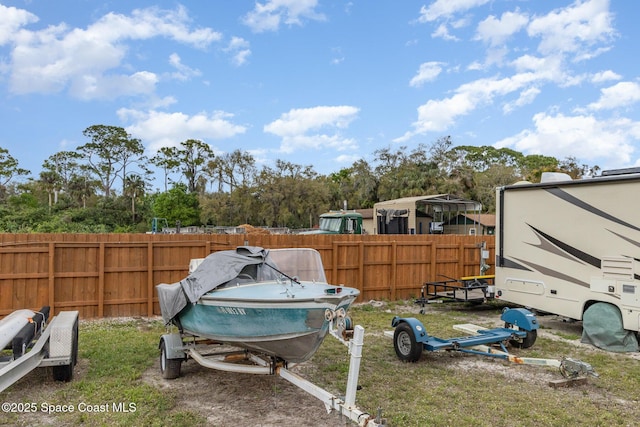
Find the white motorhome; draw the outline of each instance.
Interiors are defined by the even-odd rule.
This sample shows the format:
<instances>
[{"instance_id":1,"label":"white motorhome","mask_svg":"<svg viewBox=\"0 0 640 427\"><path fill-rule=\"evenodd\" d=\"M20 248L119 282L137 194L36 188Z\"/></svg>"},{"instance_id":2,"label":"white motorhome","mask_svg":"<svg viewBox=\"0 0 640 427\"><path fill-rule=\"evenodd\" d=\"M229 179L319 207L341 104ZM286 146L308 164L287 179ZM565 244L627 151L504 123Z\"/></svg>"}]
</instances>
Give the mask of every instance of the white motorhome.
<instances>
[{"instance_id":1,"label":"white motorhome","mask_svg":"<svg viewBox=\"0 0 640 427\"><path fill-rule=\"evenodd\" d=\"M585 310L596 303L609 303L619 309L624 329L639 332L640 314L640 167L603 172L602 176L588 179L572 180L567 174L544 174L542 182L535 184L524 182L497 188L496 257L495 272L496 298L534 309L582 321Z\"/></svg>"}]
</instances>

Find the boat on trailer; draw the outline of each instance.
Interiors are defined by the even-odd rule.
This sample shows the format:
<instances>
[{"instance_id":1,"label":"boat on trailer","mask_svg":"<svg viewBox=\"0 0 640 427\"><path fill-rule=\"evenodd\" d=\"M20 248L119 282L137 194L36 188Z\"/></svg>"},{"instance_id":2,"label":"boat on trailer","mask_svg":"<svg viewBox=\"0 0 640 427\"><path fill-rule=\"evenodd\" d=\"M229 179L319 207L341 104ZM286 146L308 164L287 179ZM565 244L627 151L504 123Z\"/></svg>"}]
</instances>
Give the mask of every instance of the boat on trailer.
<instances>
[{"instance_id":1,"label":"boat on trailer","mask_svg":"<svg viewBox=\"0 0 640 427\"><path fill-rule=\"evenodd\" d=\"M347 310L359 295L359 289L328 284L326 278L320 255L316 250L305 248L295 248L268 250L258 247L243 246L233 250L216 252L203 259L192 262L193 271L184 279L175 284L159 284L157 288L162 315L166 323L173 323L182 333L240 347L295 363L306 361L316 352L329 330L329 321L338 316L344 318Z\"/></svg>"},{"instance_id":2,"label":"boat on trailer","mask_svg":"<svg viewBox=\"0 0 640 427\"><path fill-rule=\"evenodd\" d=\"M346 312L359 294L359 289L328 284L319 253L313 249L301 248L267 250L259 247L242 246L234 250L216 252L203 259L192 260L189 276L176 284L158 284L157 288L162 315L167 325L174 325L179 332L168 332L160 337L160 369L164 379L174 379L180 376L181 364L190 359L207 368L238 373L279 376L320 400L328 412L333 412L363 427L383 427L385 423L381 416L381 409L375 416L360 410L355 404L364 334L364 328L352 323ZM348 347L350 356L348 377L345 396L337 396L312 383L290 369L312 357L328 334L335 337Z\"/></svg>"}]
</instances>

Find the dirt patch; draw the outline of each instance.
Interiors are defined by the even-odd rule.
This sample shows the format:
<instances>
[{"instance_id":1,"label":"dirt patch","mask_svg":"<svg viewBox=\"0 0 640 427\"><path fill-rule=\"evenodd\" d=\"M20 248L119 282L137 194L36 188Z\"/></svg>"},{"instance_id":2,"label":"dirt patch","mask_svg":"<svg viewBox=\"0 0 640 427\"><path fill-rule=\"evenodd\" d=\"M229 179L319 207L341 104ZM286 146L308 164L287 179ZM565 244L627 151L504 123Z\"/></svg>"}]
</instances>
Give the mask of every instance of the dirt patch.
<instances>
[{"instance_id":1,"label":"dirt patch","mask_svg":"<svg viewBox=\"0 0 640 427\"><path fill-rule=\"evenodd\" d=\"M231 373L209 369L201 366L194 361L183 363L180 377L172 380L162 379L158 360L155 365L143 374L143 381L161 390L173 393L176 398L178 408L195 412L206 418L207 425L234 427L244 425L267 427L296 426L322 426L333 427L349 425L336 414L328 414L322 402L285 380L275 375L258 375ZM311 366L302 364L291 370L300 372Z\"/></svg>"},{"instance_id":2,"label":"dirt patch","mask_svg":"<svg viewBox=\"0 0 640 427\"><path fill-rule=\"evenodd\" d=\"M56 381L53 378L52 368L48 367L43 367L34 370L4 391L0 393L0 400L2 403L7 402L18 403L16 402L35 404L39 408L44 404L57 401L54 397L58 391L64 390L67 386L67 383ZM3 418L0 413L0 426L10 426L14 427L25 426L59 426L60 422L56 417L40 410L34 412L20 411L18 418L15 417L8 421ZM73 378L74 381L84 378L88 370L89 364L86 359L79 359L74 369Z\"/></svg>"}]
</instances>

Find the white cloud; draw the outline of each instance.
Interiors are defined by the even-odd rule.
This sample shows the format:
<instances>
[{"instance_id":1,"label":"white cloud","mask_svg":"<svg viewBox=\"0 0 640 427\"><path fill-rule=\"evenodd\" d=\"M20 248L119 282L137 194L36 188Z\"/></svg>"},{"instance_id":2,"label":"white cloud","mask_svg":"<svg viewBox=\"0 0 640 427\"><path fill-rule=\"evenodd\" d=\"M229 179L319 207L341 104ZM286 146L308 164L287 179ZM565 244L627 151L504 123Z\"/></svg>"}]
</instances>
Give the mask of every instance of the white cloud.
<instances>
[{"instance_id":1,"label":"white cloud","mask_svg":"<svg viewBox=\"0 0 640 427\"><path fill-rule=\"evenodd\" d=\"M164 37L199 48L205 47L212 42L220 39L220 34L208 28L191 30L188 26L189 18L183 6L173 10L161 10L157 8L134 10L130 16L110 13L85 29L69 28L65 25L51 26L39 31L22 30L13 39L14 46L10 74L10 91L17 94L38 93L55 93L69 88L72 95L85 99L104 97L112 98L121 95L136 95L153 91L154 80L148 77L155 74L148 71L119 71L127 54L127 41ZM125 85L113 93L114 82L119 82ZM127 93L127 88L131 89L132 93Z\"/></svg>"},{"instance_id":2,"label":"white cloud","mask_svg":"<svg viewBox=\"0 0 640 427\"><path fill-rule=\"evenodd\" d=\"M503 113L508 114L517 108L532 103L541 91L536 87L531 87L521 91L519 98L513 102L507 103L503 106Z\"/></svg>"},{"instance_id":3,"label":"white cloud","mask_svg":"<svg viewBox=\"0 0 640 427\"><path fill-rule=\"evenodd\" d=\"M312 108L293 109L286 113L282 114L280 118L264 126L264 132L273 134L282 138L280 152L288 153L307 148L323 148L330 147L340 151L348 150L357 147L356 140L342 137L337 130L347 128L356 117L360 109L350 106L320 106ZM321 130L327 131L322 134Z\"/></svg>"},{"instance_id":4,"label":"white cloud","mask_svg":"<svg viewBox=\"0 0 640 427\"><path fill-rule=\"evenodd\" d=\"M538 113L533 118L535 130L525 130L511 137L498 141L493 145L497 148L510 147L525 154L541 154L555 157L559 159L579 155L581 161L599 161L603 160L608 163L599 167L619 167L630 164L634 150L634 145L640 138L640 123L625 119L600 120L590 115L584 115L566 116L562 114L550 115L543 113Z\"/></svg>"},{"instance_id":5,"label":"white cloud","mask_svg":"<svg viewBox=\"0 0 640 427\"><path fill-rule=\"evenodd\" d=\"M17 31L28 24L38 22L39 18L35 15L27 11L13 7L7 7L1 4L0 5L0 25L0 46L8 43L12 41Z\"/></svg>"},{"instance_id":6,"label":"white cloud","mask_svg":"<svg viewBox=\"0 0 640 427\"><path fill-rule=\"evenodd\" d=\"M476 29L474 40L482 41L488 47L484 64L472 65L485 69L494 64L499 65L503 64L510 50L506 43L511 37L525 27L529 20L527 15L516 12L505 12L499 19L492 15L488 17L479 23Z\"/></svg>"},{"instance_id":7,"label":"white cloud","mask_svg":"<svg viewBox=\"0 0 640 427\"><path fill-rule=\"evenodd\" d=\"M149 95L154 92L158 79L156 75L149 72L144 71L134 73L130 75L87 75L76 78L70 83L69 92L74 97L85 100L96 99L114 99L121 96L144 95Z\"/></svg>"},{"instance_id":8,"label":"white cloud","mask_svg":"<svg viewBox=\"0 0 640 427\"><path fill-rule=\"evenodd\" d=\"M221 34L209 28L190 29L188 25L190 21L186 8L182 5L173 10L163 10L156 7L152 7L145 9L136 9L129 16L111 13L107 14L94 24L88 27L87 31L88 35L96 36L101 40L114 42L120 40L143 40L158 37L164 37L199 48L204 48L213 42L221 39Z\"/></svg>"},{"instance_id":9,"label":"white cloud","mask_svg":"<svg viewBox=\"0 0 640 427\"><path fill-rule=\"evenodd\" d=\"M519 90L541 79L541 76L531 73L521 73L508 78L498 79L480 79L460 86L451 97L438 100L430 100L418 107L418 119L413 124L414 131L406 132L403 136L396 138L393 142L403 142L416 135L431 132L443 131L452 126L459 117L467 115L476 109L492 102L495 96L502 96Z\"/></svg>"},{"instance_id":10,"label":"white cloud","mask_svg":"<svg viewBox=\"0 0 640 427\"><path fill-rule=\"evenodd\" d=\"M599 83L612 80L619 80L623 77L616 73L611 70L607 70L605 71L599 72L592 75L591 80L594 83Z\"/></svg>"},{"instance_id":11,"label":"white cloud","mask_svg":"<svg viewBox=\"0 0 640 427\"><path fill-rule=\"evenodd\" d=\"M156 97L151 99L147 102L148 108L153 109L162 108L166 108L178 102L177 101L174 96L166 96L161 98Z\"/></svg>"},{"instance_id":12,"label":"white cloud","mask_svg":"<svg viewBox=\"0 0 640 427\"><path fill-rule=\"evenodd\" d=\"M337 156L335 159L336 163L341 164L345 164L350 165L361 159L362 157L358 155L354 154L344 154Z\"/></svg>"},{"instance_id":13,"label":"white cloud","mask_svg":"<svg viewBox=\"0 0 640 427\"><path fill-rule=\"evenodd\" d=\"M485 63L474 60L467 66L467 70L487 70L491 64L511 66L516 72L512 76L481 79L460 85L449 97L428 100L417 108L418 116L411 129L394 141L403 142L417 135L433 132L441 132L455 125L459 119L513 92L520 92L517 100L504 102L503 113L508 114L517 108L533 102L543 90L543 85L551 83L563 88L578 85L590 80L616 79L614 72L604 72L596 76L585 73L575 74L568 65L567 54L573 55L573 59L596 55L604 49L602 45L611 41L615 34L611 26L611 15L608 9L608 2L601 0L586 0L573 2L569 7L555 10L545 15L531 18L517 11L503 13L499 19L491 16L480 23L476 31L476 39L484 41L488 46ZM422 7L422 22L433 21L443 18L450 19L455 13L464 12L474 7L483 5L487 2L470 0L466 1L436 1L428 8ZM526 36L539 38L538 55L533 55L525 52L518 57L507 61L509 52L508 39L526 27ZM615 95L626 104L635 102L635 91L629 90L625 95L614 94L612 89L610 94L604 92L600 102L592 104L593 109L611 105ZM453 38L448 32L446 23L441 23L436 32L440 37ZM418 74L411 83L416 85L427 80Z\"/></svg>"},{"instance_id":14,"label":"white cloud","mask_svg":"<svg viewBox=\"0 0 640 427\"><path fill-rule=\"evenodd\" d=\"M609 10L609 0L590 0L584 1L576 0L571 6L555 10L544 16L533 18L528 28L528 34L532 37L537 37L541 39L538 49L541 54L549 54L562 52L567 53L574 53L578 56L583 55L593 44L610 41L615 35L615 31L612 25L612 16Z\"/></svg>"},{"instance_id":15,"label":"white cloud","mask_svg":"<svg viewBox=\"0 0 640 427\"><path fill-rule=\"evenodd\" d=\"M629 106L640 101L640 85L636 82L619 82L613 86L601 89L601 96L597 101L588 105L588 109L593 110L599 110L612 109Z\"/></svg>"},{"instance_id":16,"label":"white cloud","mask_svg":"<svg viewBox=\"0 0 640 427\"><path fill-rule=\"evenodd\" d=\"M418 21L423 23L437 20L443 18L447 18L457 13L464 12L476 7L481 6L489 2L491 0L436 0L427 7L423 5L420 10L420 14Z\"/></svg>"},{"instance_id":17,"label":"white cloud","mask_svg":"<svg viewBox=\"0 0 640 427\"><path fill-rule=\"evenodd\" d=\"M125 128L130 134L148 143L147 149L154 152L163 147L178 146L180 142L190 139L200 139L204 141L214 139L226 139L246 132L246 127L231 122L232 114L219 111L215 111L211 113L201 112L194 115L189 115L181 112L167 113L153 110L145 111L122 108L116 112L122 121L132 123Z\"/></svg>"},{"instance_id":18,"label":"white cloud","mask_svg":"<svg viewBox=\"0 0 640 427\"><path fill-rule=\"evenodd\" d=\"M490 16L478 24L475 39L483 41L492 46L500 46L511 36L525 27L529 20L527 15L516 12L504 12L499 20L495 16Z\"/></svg>"},{"instance_id":19,"label":"white cloud","mask_svg":"<svg viewBox=\"0 0 640 427\"><path fill-rule=\"evenodd\" d=\"M447 25L443 23L439 25L437 29L431 34L431 37L436 38L441 38L445 40L452 41L456 41L460 40L456 37L450 34L448 30Z\"/></svg>"},{"instance_id":20,"label":"white cloud","mask_svg":"<svg viewBox=\"0 0 640 427\"><path fill-rule=\"evenodd\" d=\"M232 63L237 66L244 65L248 60L248 58L251 54L250 45L248 41L240 37L233 36L228 45L224 50L232 56Z\"/></svg>"},{"instance_id":21,"label":"white cloud","mask_svg":"<svg viewBox=\"0 0 640 427\"><path fill-rule=\"evenodd\" d=\"M202 73L198 69L194 69L189 67L181 62L180 56L176 53L172 53L169 58L169 62L176 70L175 72L171 73L171 77L178 80L182 81L186 81L195 76L200 76Z\"/></svg>"},{"instance_id":22,"label":"white cloud","mask_svg":"<svg viewBox=\"0 0 640 427\"><path fill-rule=\"evenodd\" d=\"M302 25L302 18L319 21L325 20L325 16L315 11L318 1L316 0L268 0L264 3L256 2L254 9L246 14L243 18L243 23L257 33L268 31L277 31L281 24L288 25Z\"/></svg>"},{"instance_id":23,"label":"white cloud","mask_svg":"<svg viewBox=\"0 0 640 427\"><path fill-rule=\"evenodd\" d=\"M441 62L432 61L421 64L417 74L412 78L409 84L413 87L421 87L424 83L435 80L442 70L443 63Z\"/></svg>"},{"instance_id":24,"label":"white cloud","mask_svg":"<svg viewBox=\"0 0 640 427\"><path fill-rule=\"evenodd\" d=\"M576 80L577 77L570 74L565 68L563 57L559 55L551 55L544 57L538 57L530 55L523 55L510 63L518 74L533 74L537 80L544 80L556 83L562 86L567 86L579 83Z\"/></svg>"}]
</instances>

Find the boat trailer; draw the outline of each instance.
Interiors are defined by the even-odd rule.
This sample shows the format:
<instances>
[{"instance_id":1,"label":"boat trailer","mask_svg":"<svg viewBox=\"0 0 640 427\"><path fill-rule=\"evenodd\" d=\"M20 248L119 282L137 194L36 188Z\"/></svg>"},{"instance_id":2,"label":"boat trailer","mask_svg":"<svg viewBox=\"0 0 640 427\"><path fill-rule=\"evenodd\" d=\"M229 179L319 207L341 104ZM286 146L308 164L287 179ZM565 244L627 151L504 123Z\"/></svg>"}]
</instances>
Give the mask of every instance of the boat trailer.
<instances>
[{"instance_id":1,"label":"boat trailer","mask_svg":"<svg viewBox=\"0 0 640 427\"><path fill-rule=\"evenodd\" d=\"M336 412L340 417L344 417L362 427L383 427L385 422L381 417L380 411L374 416L359 409L355 404L364 336L364 328L359 325L353 326L350 318L345 315L345 311L341 309L334 312L328 309L324 316L330 320L329 333L335 338L347 346L350 357L350 362L345 397L336 396L290 370L297 365L249 351L245 349L230 348L219 343L199 337L175 332L162 335L159 345L160 351L160 367L163 378L172 379L179 377L182 362L192 359L204 367L229 372L279 376L320 400L325 406L327 413ZM211 344L220 347L220 351L209 351Z\"/></svg>"},{"instance_id":2,"label":"boat trailer","mask_svg":"<svg viewBox=\"0 0 640 427\"><path fill-rule=\"evenodd\" d=\"M392 319L394 347L396 354L400 360L407 362L415 362L419 360L423 351L454 351L503 359L513 363L533 365L558 367L563 377L572 379L589 375L596 377L598 376L590 364L566 357L561 360L523 357L513 355L508 352L506 345L510 344L515 347L528 348L534 344L539 326L535 315L528 310L521 308L510 309L505 307L500 319L505 322L505 327L490 329L471 324L455 325L454 329L473 334L468 336L446 339L430 336L421 322L415 318L404 318L396 316ZM491 346L499 345L499 350Z\"/></svg>"},{"instance_id":3,"label":"boat trailer","mask_svg":"<svg viewBox=\"0 0 640 427\"><path fill-rule=\"evenodd\" d=\"M77 362L78 346L78 311L62 311L47 323L51 307L46 306L35 312L27 309L17 310L0 320L0 393L38 367L52 367L53 378L58 381L70 381L73 376L73 368Z\"/></svg>"}]
</instances>

